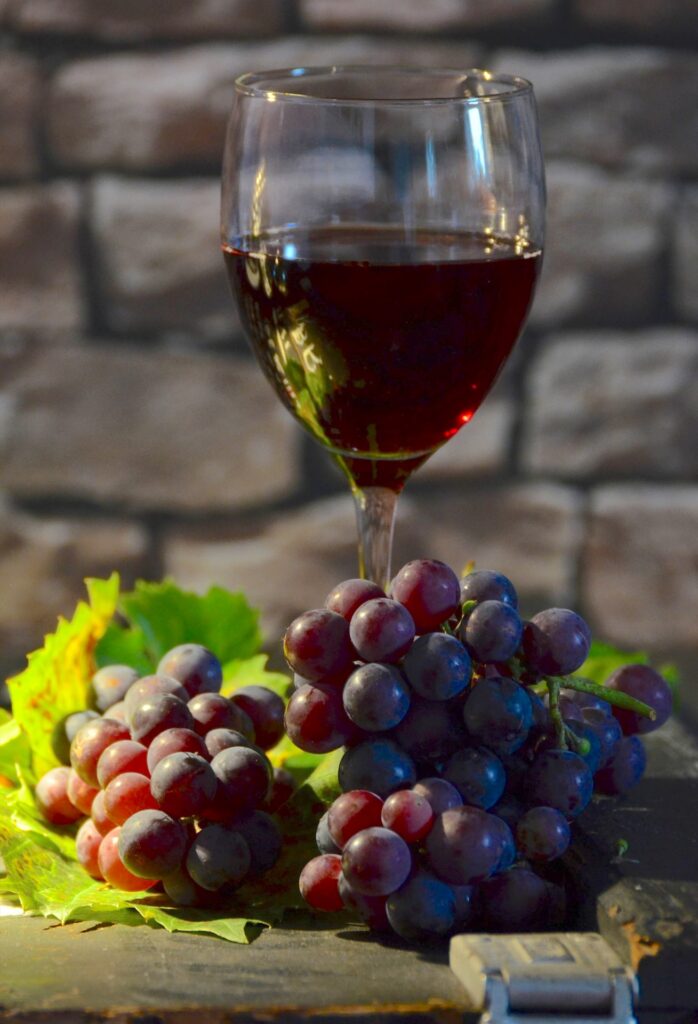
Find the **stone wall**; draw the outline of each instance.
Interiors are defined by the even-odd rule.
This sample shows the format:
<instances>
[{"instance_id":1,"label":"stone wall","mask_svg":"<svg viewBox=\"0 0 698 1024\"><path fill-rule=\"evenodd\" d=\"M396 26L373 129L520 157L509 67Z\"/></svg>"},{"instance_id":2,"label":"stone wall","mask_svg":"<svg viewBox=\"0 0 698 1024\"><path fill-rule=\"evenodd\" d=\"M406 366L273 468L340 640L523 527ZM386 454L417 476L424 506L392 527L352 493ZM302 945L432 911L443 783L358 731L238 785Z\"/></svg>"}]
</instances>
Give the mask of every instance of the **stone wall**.
<instances>
[{"instance_id":1,"label":"stone wall","mask_svg":"<svg viewBox=\"0 0 698 1024\"><path fill-rule=\"evenodd\" d=\"M153 0L0 0L0 665L10 671L81 592L81 577L118 568L127 580L170 573L187 586L240 585L261 605L271 642L294 612L320 602L332 582L355 571L352 512L345 488L326 458L283 412L244 347L216 248L219 160L233 77L245 70L312 63L367 62L501 67L532 79L538 96L548 167L550 217L545 272L529 327L499 385L475 420L418 474L406 493L397 532L397 559L432 554L459 567L469 559L512 573L529 608L538 603L574 603L611 641L694 657L698 642L698 100L698 20L690 0Z\"/></svg>"}]
</instances>

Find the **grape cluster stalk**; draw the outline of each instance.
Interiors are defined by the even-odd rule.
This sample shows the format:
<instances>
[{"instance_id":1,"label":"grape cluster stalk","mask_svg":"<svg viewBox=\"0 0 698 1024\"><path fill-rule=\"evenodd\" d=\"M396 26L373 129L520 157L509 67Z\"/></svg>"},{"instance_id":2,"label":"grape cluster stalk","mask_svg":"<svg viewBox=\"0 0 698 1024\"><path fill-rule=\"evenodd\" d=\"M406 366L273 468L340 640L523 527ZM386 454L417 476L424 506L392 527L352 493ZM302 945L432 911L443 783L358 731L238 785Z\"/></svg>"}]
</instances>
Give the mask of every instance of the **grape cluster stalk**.
<instances>
[{"instance_id":1,"label":"grape cluster stalk","mask_svg":"<svg viewBox=\"0 0 698 1024\"><path fill-rule=\"evenodd\" d=\"M284 769L273 769L265 753L284 735L284 702L273 690L253 685L241 688L228 698L220 693L223 675L220 661L205 647L192 643L177 646L163 656L155 674L143 677L126 665L110 665L96 671L91 684L91 708L74 712L60 723L54 738L55 753L64 764L47 772L37 783L35 795L39 807L49 822L62 826L83 820L76 837L77 859L89 875L127 893L161 888L174 905L216 907L245 881L273 869L282 849L282 834L273 814L294 790L293 778Z\"/></svg>"},{"instance_id":2,"label":"grape cluster stalk","mask_svg":"<svg viewBox=\"0 0 698 1024\"><path fill-rule=\"evenodd\" d=\"M664 678L648 665L630 664L616 670L602 686L576 674L588 657L592 634L583 618L570 609L547 608L526 621L520 616L516 588L506 576L491 570L469 571L460 580L450 567L434 559L408 562L393 579L388 594L367 580L342 581L328 596L323 607L298 616L284 634L284 654L294 673L294 690L286 709L286 728L296 746L321 753L344 747L338 773L342 792L319 821L316 838L319 854L306 864L298 881L303 898L317 911L352 910L374 930L391 932L411 942L431 942L473 926L492 931L522 931L564 924L567 898L558 861L570 845L574 823L596 793L622 796L642 778L646 759L640 736L661 726L671 713L671 691Z\"/></svg>"}]
</instances>

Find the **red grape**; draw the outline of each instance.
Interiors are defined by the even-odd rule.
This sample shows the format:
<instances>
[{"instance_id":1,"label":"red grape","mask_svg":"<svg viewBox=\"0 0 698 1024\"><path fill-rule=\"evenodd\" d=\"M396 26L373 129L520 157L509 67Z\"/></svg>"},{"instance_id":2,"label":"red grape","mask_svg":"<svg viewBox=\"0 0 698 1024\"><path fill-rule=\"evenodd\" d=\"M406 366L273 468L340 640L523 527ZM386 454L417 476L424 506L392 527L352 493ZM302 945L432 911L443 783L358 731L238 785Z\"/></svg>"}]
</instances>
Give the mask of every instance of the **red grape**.
<instances>
[{"instance_id":1,"label":"red grape","mask_svg":"<svg viewBox=\"0 0 698 1024\"><path fill-rule=\"evenodd\" d=\"M252 722L243 709L219 693L205 692L195 696L187 703L194 721L194 729L199 735L204 736L214 729L230 729L240 732L253 742L255 738L255 730Z\"/></svg>"},{"instance_id":2,"label":"red grape","mask_svg":"<svg viewBox=\"0 0 698 1024\"><path fill-rule=\"evenodd\" d=\"M190 711L185 703L172 693L160 693L144 699L136 705L131 714L131 732L132 738L148 746L158 734L172 728L193 728L194 721Z\"/></svg>"},{"instance_id":3,"label":"red grape","mask_svg":"<svg viewBox=\"0 0 698 1024\"><path fill-rule=\"evenodd\" d=\"M381 798L374 793L364 790L354 790L342 794L335 800L328 812L328 830L333 841L340 850L344 848L349 839L358 832L370 827L380 825L383 802Z\"/></svg>"},{"instance_id":4,"label":"red grape","mask_svg":"<svg viewBox=\"0 0 698 1024\"><path fill-rule=\"evenodd\" d=\"M284 636L284 654L291 668L312 682L317 682L339 676L350 670L355 654L350 640L348 623L342 616L327 609L316 609L304 613L291 623Z\"/></svg>"},{"instance_id":5,"label":"red grape","mask_svg":"<svg viewBox=\"0 0 698 1024\"><path fill-rule=\"evenodd\" d=\"M204 739L191 729L181 728L172 728L158 734L152 741L147 751L147 763L148 769L151 775L156 766L162 759L170 754L189 752L198 754L208 760L209 754Z\"/></svg>"},{"instance_id":6,"label":"red grape","mask_svg":"<svg viewBox=\"0 0 698 1024\"><path fill-rule=\"evenodd\" d=\"M119 740L105 749L98 760L97 767L97 776L100 787L105 788L117 776L126 772L135 772L145 775L149 774L147 763L147 748L138 742L131 740Z\"/></svg>"},{"instance_id":7,"label":"red grape","mask_svg":"<svg viewBox=\"0 0 698 1024\"><path fill-rule=\"evenodd\" d=\"M409 612L402 604L387 598L378 598L363 603L353 615L349 628L350 639L360 657L367 662L395 663L408 651L415 637L415 624Z\"/></svg>"},{"instance_id":8,"label":"red grape","mask_svg":"<svg viewBox=\"0 0 698 1024\"><path fill-rule=\"evenodd\" d=\"M283 699L267 687L256 685L250 685L241 688L232 694L229 700L250 718L254 731L251 737L262 750L268 750L275 746L284 735L284 717L285 705Z\"/></svg>"},{"instance_id":9,"label":"red grape","mask_svg":"<svg viewBox=\"0 0 698 1024\"><path fill-rule=\"evenodd\" d=\"M121 665L109 665L98 670L92 678L92 688L94 692L96 707L100 712L104 712L123 700L128 690L138 679L138 673L129 666Z\"/></svg>"},{"instance_id":10,"label":"red grape","mask_svg":"<svg viewBox=\"0 0 698 1024\"><path fill-rule=\"evenodd\" d=\"M98 859L98 868L105 880L119 890L131 892L147 890L156 884L157 879L153 878L149 879L137 877L123 863L120 856L118 847L121 828L117 826L104 836L99 848Z\"/></svg>"},{"instance_id":11,"label":"red grape","mask_svg":"<svg viewBox=\"0 0 698 1024\"><path fill-rule=\"evenodd\" d=\"M72 768L70 770L70 776L68 781L67 792L69 800L82 814L90 815L93 802L99 791L97 788L91 786L83 781Z\"/></svg>"},{"instance_id":12,"label":"red grape","mask_svg":"<svg viewBox=\"0 0 698 1024\"><path fill-rule=\"evenodd\" d=\"M81 826L77 833L76 840L76 852L77 860L88 873L94 878L99 879L103 878L98 859L100 846L103 838L91 819L87 819Z\"/></svg>"},{"instance_id":13,"label":"red grape","mask_svg":"<svg viewBox=\"0 0 698 1024\"><path fill-rule=\"evenodd\" d=\"M97 763L102 753L111 744L121 740L130 738L129 730L124 724L108 718L103 718L87 722L77 732L71 744L70 753L70 760L73 768L83 781L94 787L99 785L97 774Z\"/></svg>"},{"instance_id":14,"label":"red grape","mask_svg":"<svg viewBox=\"0 0 698 1024\"><path fill-rule=\"evenodd\" d=\"M102 836L106 836L114 827L116 823L111 820L107 813L105 805L105 795L104 791L98 791L92 803L91 812L91 818L97 829Z\"/></svg>"},{"instance_id":15,"label":"red grape","mask_svg":"<svg viewBox=\"0 0 698 1024\"><path fill-rule=\"evenodd\" d=\"M184 858L187 842L187 833L182 824L162 811L154 809L144 809L130 817L120 830L118 840L118 853L126 868L139 878L154 879L162 879L180 867Z\"/></svg>"},{"instance_id":16,"label":"red grape","mask_svg":"<svg viewBox=\"0 0 698 1024\"><path fill-rule=\"evenodd\" d=\"M649 666L640 664L628 664L613 672L606 682L609 689L624 693L650 706L656 712L656 718L652 720L635 712L614 706L612 710L625 735L644 734L651 732L663 725L670 715L672 704L672 695L670 687L664 678Z\"/></svg>"},{"instance_id":17,"label":"red grape","mask_svg":"<svg viewBox=\"0 0 698 1024\"><path fill-rule=\"evenodd\" d=\"M219 660L206 648L198 644L189 643L176 646L165 654L158 665L158 672L171 676L183 685L190 697L205 692L219 692L222 684L222 668Z\"/></svg>"},{"instance_id":18,"label":"red grape","mask_svg":"<svg viewBox=\"0 0 698 1024\"><path fill-rule=\"evenodd\" d=\"M460 584L456 575L448 565L437 560L414 560L406 564L398 573L391 584L390 591L391 597L405 606L413 618L417 633L426 633L436 629L451 617L460 605Z\"/></svg>"},{"instance_id":19,"label":"red grape","mask_svg":"<svg viewBox=\"0 0 698 1024\"><path fill-rule=\"evenodd\" d=\"M150 782L149 778L139 773L133 772L127 772L117 776L109 783L104 791L104 802L105 810L109 818L118 825L122 825L131 816L141 810L158 808L157 802L151 793Z\"/></svg>"},{"instance_id":20,"label":"red grape","mask_svg":"<svg viewBox=\"0 0 698 1024\"><path fill-rule=\"evenodd\" d=\"M369 600L386 596L382 588L373 582L365 579L349 579L337 585L326 598L325 607L338 614L349 621L359 606Z\"/></svg>"},{"instance_id":21,"label":"red grape","mask_svg":"<svg viewBox=\"0 0 698 1024\"><path fill-rule=\"evenodd\" d=\"M325 854L314 858L307 862L300 875L299 882L299 887L301 894L307 903L314 909L321 911L340 911L343 907L343 901L339 891L339 880L342 870L342 860L339 855L331 854Z\"/></svg>"},{"instance_id":22,"label":"red grape","mask_svg":"<svg viewBox=\"0 0 698 1024\"><path fill-rule=\"evenodd\" d=\"M293 693L286 708L285 717L286 729L291 741L303 750L314 753L325 753L340 747L356 732L356 728L345 713L341 695L333 688L307 685L300 688Z\"/></svg>"},{"instance_id":23,"label":"red grape","mask_svg":"<svg viewBox=\"0 0 698 1024\"><path fill-rule=\"evenodd\" d=\"M413 790L401 790L390 795L386 800L382 810L381 819L383 826L397 833L408 843L418 842L428 834L435 820L435 815L428 800Z\"/></svg>"},{"instance_id":24,"label":"red grape","mask_svg":"<svg viewBox=\"0 0 698 1024\"><path fill-rule=\"evenodd\" d=\"M76 821L82 816L82 812L71 802L68 792L71 771L66 765L50 769L37 783L35 791L36 800L43 815L50 823L57 825L65 825Z\"/></svg>"}]
</instances>

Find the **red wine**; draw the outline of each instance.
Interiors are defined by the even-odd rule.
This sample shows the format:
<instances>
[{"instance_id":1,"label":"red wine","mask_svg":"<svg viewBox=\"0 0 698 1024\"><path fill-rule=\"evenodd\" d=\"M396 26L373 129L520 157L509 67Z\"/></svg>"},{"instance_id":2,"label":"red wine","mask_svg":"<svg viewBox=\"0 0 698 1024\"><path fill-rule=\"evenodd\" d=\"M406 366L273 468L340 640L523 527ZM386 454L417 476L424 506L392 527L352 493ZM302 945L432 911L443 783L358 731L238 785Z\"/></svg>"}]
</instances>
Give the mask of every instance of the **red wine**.
<instances>
[{"instance_id":1,"label":"red wine","mask_svg":"<svg viewBox=\"0 0 698 1024\"><path fill-rule=\"evenodd\" d=\"M244 240L237 248L223 248L230 280L239 304L243 325L261 364L285 405L333 454L358 487L377 485L400 490L411 473L471 418L494 383L523 326L540 267L540 254L510 240L486 235L417 233L410 243L389 228L328 226L308 232L291 230Z\"/></svg>"}]
</instances>

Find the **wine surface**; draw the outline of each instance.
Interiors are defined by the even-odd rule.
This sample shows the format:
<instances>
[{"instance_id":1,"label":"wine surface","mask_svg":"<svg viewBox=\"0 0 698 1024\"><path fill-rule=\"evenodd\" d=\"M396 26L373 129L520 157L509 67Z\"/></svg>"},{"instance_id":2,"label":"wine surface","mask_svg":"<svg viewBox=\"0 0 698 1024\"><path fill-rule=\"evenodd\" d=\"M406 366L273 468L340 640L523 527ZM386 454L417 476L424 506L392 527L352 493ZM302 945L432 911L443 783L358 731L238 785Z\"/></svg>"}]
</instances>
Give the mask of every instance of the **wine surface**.
<instances>
[{"instance_id":1,"label":"wine surface","mask_svg":"<svg viewBox=\"0 0 698 1024\"><path fill-rule=\"evenodd\" d=\"M528 312L540 266L540 252L516 247L512 240L470 234L417 232L409 242L389 228L330 226L301 232L292 229L248 239L223 250L233 292L237 298L243 325L262 367L286 406L336 458L349 477L360 487L378 485L400 490L413 470L471 419L493 384L516 341Z\"/></svg>"}]
</instances>

